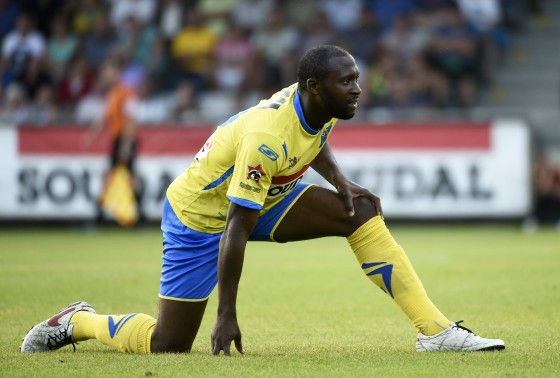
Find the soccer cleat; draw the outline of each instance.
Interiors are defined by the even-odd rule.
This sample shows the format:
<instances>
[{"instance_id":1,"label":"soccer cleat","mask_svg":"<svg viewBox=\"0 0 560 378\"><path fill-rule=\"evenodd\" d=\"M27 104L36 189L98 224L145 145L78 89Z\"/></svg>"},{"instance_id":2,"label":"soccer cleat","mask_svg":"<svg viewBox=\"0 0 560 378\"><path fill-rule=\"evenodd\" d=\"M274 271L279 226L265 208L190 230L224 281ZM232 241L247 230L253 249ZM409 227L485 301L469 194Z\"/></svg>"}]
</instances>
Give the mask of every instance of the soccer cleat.
<instances>
[{"instance_id":1,"label":"soccer cleat","mask_svg":"<svg viewBox=\"0 0 560 378\"><path fill-rule=\"evenodd\" d=\"M86 311L96 313L91 305L85 302L75 302L52 317L38 324L31 329L24 338L21 347L21 352L41 352L55 350L67 345L72 344L75 351L75 343L72 337L73 324L70 323L70 320L75 313L79 311Z\"/></svg>"},{"instance_id":2,"label":"soccer cleat","mask_svg":"<svg viewBox=\"0 0 560 378\"><path fill-rule=\"evenodd\" d=\"M447 351L478 351L501 350L505 349L505 345L503 341L499 339L488 339L478 336L468 329L460 325L461 321L456 322L458 323L453 323L447 328L439 333L432 336L427 336L419 333L416 343L416 352Z\"/></svg>"}]
</instances>

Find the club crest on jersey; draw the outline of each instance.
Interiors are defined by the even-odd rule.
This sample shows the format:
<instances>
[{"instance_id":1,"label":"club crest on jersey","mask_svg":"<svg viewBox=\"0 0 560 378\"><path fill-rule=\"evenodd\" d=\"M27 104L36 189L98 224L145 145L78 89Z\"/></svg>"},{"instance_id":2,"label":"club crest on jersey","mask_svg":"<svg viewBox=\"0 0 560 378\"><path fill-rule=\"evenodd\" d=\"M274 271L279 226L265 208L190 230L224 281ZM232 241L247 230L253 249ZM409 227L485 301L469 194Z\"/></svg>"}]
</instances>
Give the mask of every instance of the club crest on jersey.
<instances>
[{"instance_id":1,"label":"club crest on jersey","mask_svg":"<svg viewBox=\"0 0 560 378\"><path fill-rule=\"evenodd\" d=\"M291 169L292 168L298 163L299 159L298 157L292 157L294 158L289 158L289 165L288 169Z\"/></svg>"},{"instance_id":2,"label":"club crest on jersey","mask_svg":"<svg viewBox=\"0 0 560 378\"><path fill-rule=\"evenodd\" d=\"M278 159L279 155L269 147L267 145L263 144L258 148L259 153L260 152L269 158L270 160L275 161Z\"/></svg>"},{"instance_id":3,"label":"club crest on jersey","mask_svg":"<svg viewBox=\"0 0 560 378\"><path fill-rule=\"evenodd\" d=\"M254 167L249 165L248 166L248 173L246 179L250 179L253 180L258 183L260 179L267 175L261 170L261 166L260 164Z\"/></svg>"}]
</instances>

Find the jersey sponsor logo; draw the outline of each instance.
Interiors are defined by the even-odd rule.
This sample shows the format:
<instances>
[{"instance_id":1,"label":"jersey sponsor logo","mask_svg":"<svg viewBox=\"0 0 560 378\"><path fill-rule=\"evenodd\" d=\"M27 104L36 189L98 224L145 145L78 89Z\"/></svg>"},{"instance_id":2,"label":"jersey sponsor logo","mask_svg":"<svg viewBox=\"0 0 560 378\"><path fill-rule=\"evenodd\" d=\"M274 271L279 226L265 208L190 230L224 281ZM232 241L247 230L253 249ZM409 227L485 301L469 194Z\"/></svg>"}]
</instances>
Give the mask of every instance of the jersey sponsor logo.
<instances>
[{"instance_id":1,"label":"jersey sponsor logo","mask_svg":"<svg viewBox=\"0 0 560 378\"><path fill-rule=\"evenodd\" d=\"M274 198L280 196L285 195L294 189L297 185L303 178L303 174L296 179L290 182L284 184L276 185L271 185L267 193L267 197L272 198Z\"/></svg>"},{"instance_id":2,"label":"jersey sponsor logo","mask_svg":"<svg viewBox=\"0 0 560 378\"><path fill-rule=\"evenodd\" d=\"M270 160L275 161L278 159L279 155L269 147L267 145L263 144L258 148L259 153L260 152L269 158Z\"/></svg>"},{"instance_id":3,"label":"jersey sponsor logo","mask_svg":"<svg viewBox=\"0 0 560 378\"><path fill-rule=\"evenodd\" d=\"M392 290L391 280L393 268L393 264L388 264L385 262L376 262L372 263L366 263L362 264L362 269L365 270L374 267L376 268L365 274L368 276L372 276L374 275L381 274L383 282L387 290L382 289L392 297L394 298Z\"/></svg>"},{"instance_id":4,"label":"jersey sponsor logo","mask_svg":"<svg viewBox=\"0 0 560 378\"><path fill-rule=\"evenodd\" d=\"M240 187L246 190L253 191L251 192L259 193L261 192L261 188L257 188L242 182L240 182Z\"/></svg>"},{"instance_id":5,"label":"jersey sponsor logo","mask_svg":"<svg viewBox=\"0 0 560 378\"><path fill-rule=\"evenodd\" d=\"M134 313L120 319L116 324L114 321L113 316L109 316L108 318L108 322L109 334L111 338L113 338L117 335L124 325L129 320L138 314Z\"/></svg>"},{"instance_id":6,"label":"jersey sponsor logo","mask_svg":"<svg viewBox=\"0 0 560 378\"><path fill-rule=\"evenodd\" d=\"M248 170L248 173L246 179L250 179L253 180L258 183L260 179L266 175L261 169L261 164L258 165L254 167L249 165L247 166Z\"/></svg>"}]
</instances>

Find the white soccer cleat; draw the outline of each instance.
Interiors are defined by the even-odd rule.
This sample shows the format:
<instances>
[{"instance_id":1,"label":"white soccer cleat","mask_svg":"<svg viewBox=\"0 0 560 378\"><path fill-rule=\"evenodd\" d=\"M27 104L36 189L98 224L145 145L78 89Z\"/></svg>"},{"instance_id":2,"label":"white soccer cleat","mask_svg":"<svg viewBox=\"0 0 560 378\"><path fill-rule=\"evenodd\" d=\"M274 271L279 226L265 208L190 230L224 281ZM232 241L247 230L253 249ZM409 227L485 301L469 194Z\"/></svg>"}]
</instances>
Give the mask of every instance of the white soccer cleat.
<instances>
[{"instance_id":1,"label":"white soccer cleat","mask_svg":"<svg viewBox=\"0 0 560 378\"><path fill-rule=\"evenodd\" d=\"M416 352L422 352L445 351L479 351L502 350L506 348L503 340L497 339L488 339L478 336L468 329L459 325L462 321L456 323L451 323L450 327L432 336L427 336L419 333L416 342Z\"/></svg>"},{"instance_id":2,"label":"white soccer cleat","mask_svg":"<svg viewBox=\"0 0 560 378\"><path fill-rule=\"evenodd\" d=\"M41 352L55 350L67 345L72 344L75 351L75 342L72 337L73 324L70 323L70 320L75 313L79 311L86 311L96 313L91 305L85 302L75 302L52 317L38 324L31 329L24 338L21 347L21 352Z\"/></svg>"}]
</instances>

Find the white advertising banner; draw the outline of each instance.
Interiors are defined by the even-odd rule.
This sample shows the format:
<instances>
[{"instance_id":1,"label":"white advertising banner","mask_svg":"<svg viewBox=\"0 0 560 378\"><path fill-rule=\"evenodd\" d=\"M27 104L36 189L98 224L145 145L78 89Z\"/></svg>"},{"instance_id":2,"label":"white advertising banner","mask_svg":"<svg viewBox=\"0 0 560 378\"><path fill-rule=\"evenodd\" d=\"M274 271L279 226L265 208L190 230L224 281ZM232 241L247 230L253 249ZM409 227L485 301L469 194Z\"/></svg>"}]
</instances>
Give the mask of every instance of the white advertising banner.
<instances>
[{"instance_id":1,"label":"white advertising banner","mask_svg":"<svg viewBox=\"0 0 560 378\"><path fill-rule=\"evenodd\" d=\"M517 120L504 120L483 124L463 122L457 125L339 125L334 131L330 139L331 146L343 171L349 178L374 192L381 198L386 217L411 218L497 218L526 216L531 209L530 134L527 125ZM87 219L94 216L96 208L95 204L103 186L103 177L108 167L108 138L103 138L87 150L80 142L85 130L77 127L33 128L0 128L0 219ZM174 127L143 128L140 133L140 147L136 170L143 183L142 207L147 219L159 219L166 188L173 179L189 165L198 149L212 132L210 128L189 129ZM309 170L303 180L329 186L314 171Z\"/></svg>"}]
</instances>

